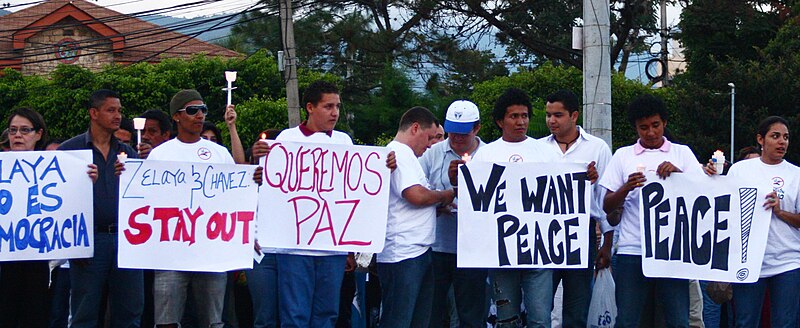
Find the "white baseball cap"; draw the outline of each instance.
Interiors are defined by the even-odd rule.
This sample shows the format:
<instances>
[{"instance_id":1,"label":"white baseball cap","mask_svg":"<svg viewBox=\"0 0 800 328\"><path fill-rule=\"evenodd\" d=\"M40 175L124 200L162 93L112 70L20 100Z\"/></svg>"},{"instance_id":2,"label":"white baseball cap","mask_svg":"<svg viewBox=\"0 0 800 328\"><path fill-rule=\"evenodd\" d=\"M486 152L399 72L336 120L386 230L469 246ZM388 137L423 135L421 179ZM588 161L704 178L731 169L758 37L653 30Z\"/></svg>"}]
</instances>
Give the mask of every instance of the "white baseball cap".
<instances>
[{"instance_id":1,"label":"white baseball cap","mask_svg":"<svg viewBox=\"0 0 800 328\"><path fill-rule=\"evenodd\" d=\"M450 104L447 111L444 126L445 132L449 133L466 134L473 130L474 124L480 120L478 107L473 102L466 100L458 100Z\"/></svg>"}]
</instances>

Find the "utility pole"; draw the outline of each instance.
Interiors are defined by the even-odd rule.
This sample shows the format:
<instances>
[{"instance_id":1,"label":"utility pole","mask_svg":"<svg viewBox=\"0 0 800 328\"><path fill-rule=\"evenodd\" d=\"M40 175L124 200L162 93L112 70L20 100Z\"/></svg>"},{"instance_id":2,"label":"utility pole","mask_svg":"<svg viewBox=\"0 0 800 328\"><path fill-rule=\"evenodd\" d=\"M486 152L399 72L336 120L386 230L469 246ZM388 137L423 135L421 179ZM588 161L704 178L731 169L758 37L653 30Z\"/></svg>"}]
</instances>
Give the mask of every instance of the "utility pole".
<instances>
[{"instance_id":1,"label":"utility pole","mask_svg":"<svg viewBox=\"0 0 800 328\"><path fill-rule=\"evenodd\" d=\"M669 53L668 49L669 39L669 31L667 25L667 5L666 0L660 0L660 17L661 29L660 33L661 39L661 60L663 64L662 68L663 68L662 76L663 78L661 82L663 87L669 85L669 59L668 57Z\"/></svg>"},{"instance_id":2,"label":"utility pole","mask_svg":"<svg viewBox=\"0 0 800 328\"><path fill-rule=\"evenodd\" d=\"M612 141L611 82L610 36L609 4L608 0L583 0L583 7L583 103L583 124L586 131L591 134L602 139L611 147Z\"/></svg>"},{"instance_id":3,"label":"utility pole","mask_svg":"<svg viewBox=\"0 0 800 328\"><path fill-rule=\"evenodd\" d=\"M284 60L285 65L284 76L286 83L288 122L289 127L297 127L300 123L300 114L299 97L295 48L295 42L293 28L293 13L291 0L279 0L280 6L281 26L283 47L285 55Z\"/></svg>"}]
</instances>

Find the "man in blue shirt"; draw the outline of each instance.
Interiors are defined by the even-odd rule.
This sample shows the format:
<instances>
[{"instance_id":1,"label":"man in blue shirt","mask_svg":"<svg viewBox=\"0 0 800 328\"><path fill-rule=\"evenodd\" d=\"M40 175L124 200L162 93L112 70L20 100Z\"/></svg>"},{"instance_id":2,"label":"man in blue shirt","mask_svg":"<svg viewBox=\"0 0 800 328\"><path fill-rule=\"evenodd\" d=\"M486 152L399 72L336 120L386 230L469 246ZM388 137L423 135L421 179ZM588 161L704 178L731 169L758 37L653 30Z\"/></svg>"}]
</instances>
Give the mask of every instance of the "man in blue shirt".
<instances>
[{"instance_id":1,"label":"man in blue shirt","mask_svg":"<svg viewBox=\"0 0 800 328\"><path fill-rule=\"evenodd\" d=\"M122 167L117 155L125 154L129 158L137 158L137 154L132 147L120 142L113 133L120 128L121 117L121 104L119 95L109 90L98 90L91 95L89 104L90 126L88 131L61 144L58 150L70 150L91 149L93 154L93 163L98 167L97 179L93 187L94 203L94 258L70 260L71 298L71 317L70 328L99 327L98 319L100 310L106 304L101 304L103 288L107 287L111 306L110 318L112 327L139 327L143 306L143 278L141 270L119 269L117 265L117 230L119 175Z\"/></svg>"},{"instance_id":2,"label":"man in blue shirt","mask_svg":"<svg viewBox=\"0 0 800 328\"><path fill-rule=\"evenodd\" d=\"M466 268L458 269L456 265L457 210L454 202L451 206L443 207L437 210L435 241L433 245L432 262L434 274L434 287L433 312L431 316L431 327L447 327L450 317L447 305L448 292L452 285L455 296L455 304L458 315L459 327L484 327L488 310L485 289L487 269ZM447 111L443 130L448 133L448 138L442 142L437 143L427 150L419 160L433 190L445 190L453 188L448 175L451 162L470 158L484 144L477 135L480 128L479 108L473 103L466 100L457 100L450 105Z\"/></svg>"}]
</instances>

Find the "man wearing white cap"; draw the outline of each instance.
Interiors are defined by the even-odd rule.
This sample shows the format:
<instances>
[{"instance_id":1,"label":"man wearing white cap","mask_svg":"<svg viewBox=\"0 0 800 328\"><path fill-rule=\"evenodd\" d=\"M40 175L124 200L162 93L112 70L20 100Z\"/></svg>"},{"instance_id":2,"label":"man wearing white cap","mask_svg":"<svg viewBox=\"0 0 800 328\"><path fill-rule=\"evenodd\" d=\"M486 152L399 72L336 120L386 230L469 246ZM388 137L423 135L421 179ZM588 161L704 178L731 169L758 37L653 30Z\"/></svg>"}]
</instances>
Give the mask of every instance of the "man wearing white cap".
<instances>
[{"instance_id":1,"label":"man wearing white cap","mask_svg":"<svg viewBox=\"0 0 800 328\"><path fill-rule=\"evenodd\" d=\"M487 311L485 289L480 287L486 284L487 269L456 268L457 210L455 204L437 210L435 242L433 244L432 263L434 271L434 305L430 327L446 327L450 317L446 304L448 291L453 286L456 306L460 327L484 327ZM485 145L477 135L480 128L479 108L473 103L466 100L456 100L448 108L444 124L444 131L449 135L446 140L430 147L419 160L433 190L445 190L453 188L448 176L448 172L451 161L471 158L480 147Z\"/></svg>"}]
</instances>

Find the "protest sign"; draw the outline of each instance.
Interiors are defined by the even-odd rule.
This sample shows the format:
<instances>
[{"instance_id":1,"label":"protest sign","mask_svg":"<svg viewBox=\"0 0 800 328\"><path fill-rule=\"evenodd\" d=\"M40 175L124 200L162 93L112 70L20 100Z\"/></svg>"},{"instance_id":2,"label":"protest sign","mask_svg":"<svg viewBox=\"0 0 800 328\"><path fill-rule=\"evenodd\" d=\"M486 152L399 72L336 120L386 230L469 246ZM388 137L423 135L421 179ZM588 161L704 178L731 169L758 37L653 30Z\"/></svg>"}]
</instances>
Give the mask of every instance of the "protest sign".
<instances>
[{"instance_id":1,"label":"protest sign","mask_svg":"<svg viewBox=\"0 0 800 328\"><path fill-rule=\"evenodd\" d=\"M4 152L0 153L0 261L17 260L35 260L81 258L92 257L94 245L92 181L87 174L88 164L92 163L92 154L90 150L78 151L38 151Z\"/></svg>"},{"instance_id":2,"label":"protest sign","mask_svg":"<svg viewBox=\"0 0 800 328\"><path fill-rule=\"evenodd\" d=\"M390 172L385 163L389 150L383 147L375 147L301 143L271 140L269 153L260 160L264 170L264 181L259 191L258 239L261 246L289 249L324 250L351 252L367 252L376 253L382 251L385 239L388 205L388 193Z\"/></svg>"},{"instance_id":3,"label":"protest sign","mask_svg":"<svg viewBox=\"0 0 800 328\"><path fill-rule=\"evenodd\" d=\"M642 261L643 273L649 277L666 277L731 282L755 282L759 277L771 216L770 212L762 207L765 195L771 191L760 186L750 185L740 179L717 176L710 177L703 174L674 174L666 179L660 179L652 172L646 172L648 183L641 188L640 202L642 247Z\"/></svg>"},{"instance_id":4,"label":"protest sign","mask_svg":"<svg viewBox=\"0 0 800 328\"><path fill-rule=\"evenodd\" d=\"M119 267L187 271L219 272L252 267L255 215L257 200L257 187L252 176L256 166L242 165L192 163L146 160L127 160L125 164L126 169L120 177L119 226Z\"/></svg>"},{"instance_id":5,"label":"protest sign","mask_svg":"<svg viewBox=\"0 0 800 328\"><path fill-rule=\"evenodd\" d=\"M588 261L589 218L591 195L591 183L586 173L586 164L566 163L494 163L473 161L460 167L458 197L458 210L457 267L516 268L576 268L587 267Z\"/></svg>"}]
</instances>

